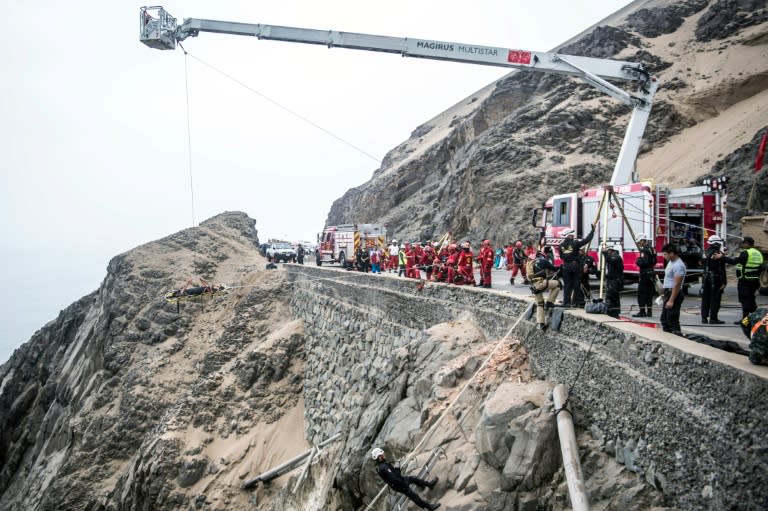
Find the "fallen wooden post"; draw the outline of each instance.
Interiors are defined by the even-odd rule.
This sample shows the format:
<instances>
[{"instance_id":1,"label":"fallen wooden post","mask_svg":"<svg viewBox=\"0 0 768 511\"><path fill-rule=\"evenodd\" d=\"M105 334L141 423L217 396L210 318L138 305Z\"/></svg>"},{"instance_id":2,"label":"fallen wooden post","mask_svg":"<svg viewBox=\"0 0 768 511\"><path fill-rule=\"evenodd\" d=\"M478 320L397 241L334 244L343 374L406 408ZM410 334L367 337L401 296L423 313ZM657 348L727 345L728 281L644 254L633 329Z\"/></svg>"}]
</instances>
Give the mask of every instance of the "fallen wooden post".
<instances>
[{"instance_id":1,"label":"fallen wooden post","mask_svg":"<svg viewBox=\"0 0 768 511\"><path fill-rule=\"evenodd\" d=\"M568 392L563 384L559 384L554 388L553 396L564 468L572 507L573 511L590 511L589 501L580 464L579 454L575 436L571 412L565 406L568 399Z\"/></svg>"},{"instance_id":2,"label":"fallen wooden post","mask_svg":"<svg viewBox=\"0 0 768 511\"><path fill-rule=\"evenodd\" d=\"M243 489L248 489L254 486L259 482L268 482L296 468L300 463L317 449L318 449L334 441L340 437L342 433L337 433L311 449L264 473L252 479L245 482L241 487Z\"/></svg>"}]
</instances>

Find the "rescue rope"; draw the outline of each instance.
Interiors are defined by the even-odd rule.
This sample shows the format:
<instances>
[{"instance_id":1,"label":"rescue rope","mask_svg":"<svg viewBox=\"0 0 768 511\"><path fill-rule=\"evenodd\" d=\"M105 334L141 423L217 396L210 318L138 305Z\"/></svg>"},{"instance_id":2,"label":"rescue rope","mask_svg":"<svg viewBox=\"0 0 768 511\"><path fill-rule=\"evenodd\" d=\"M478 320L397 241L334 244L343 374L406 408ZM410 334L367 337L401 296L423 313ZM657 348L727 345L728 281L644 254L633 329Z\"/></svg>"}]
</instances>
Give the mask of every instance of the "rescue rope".
<instances>
[{"instance_id":1,"label":"rescue rope","mask_svg":"<svg viewBox=\"0 0 768 511\"><path fill-rule=\"evenodd\" d=\"M414 457L414 453L418 451L442 421L445 416L447 411L451 409L469 387L469 386L488 364L499 348L509 337L512 332L524 318L527 310L523 310L515 322L497 343L483 362L471 377L465 384L461 390L448 405L447 407L440 412L437 419L422 437L421 441L406 455L404 464ZM385 485L367 506L364 511L369 511L378 499L386 490L389 486ZM461 425L465 419L470 414L466 414L459 420L458 424Z\"/></svg>"},{"instance_id":2,"label":"rescue rope","mask_svg":"<svg viewBox=\"0 0 768 511\"><path fill-rule=\"evenodd\" d=\"M593 345L597 337L597 332L593 336L587 351L581 363L574 379L570 386L569 385L568 396L560 410L555 410L555 416L563 409L568 405L573 389L578 381L583 368L587 361L592 350Z\"/></svg>"},{"instance_id":3,"label":"rescue rope","mask_svg":"<svg viewBox=\"0 0 768 511\"><path fill-rule=\"evenodd\" d=\"M189 92L188 63L187 51L178 43L184 52L185 95L186 101L187 138L188 144L188 164L190 184L191 203L192 223L192 227L196 226L195 212L194 195L192 157L191 128L190 115Z\"/></svg>"},{"instance_id":4,"label":"rescue rope","mask_svg":"<svg viewBox=\"0 0 768 511\"><path fill-rule=\"evenodd\" d=\"M185 56L190 56L204 66L223 76L228 79L286 112L304 122L371 159L380 165L382 160L378 158L338 135L314 122L300 114L250 86L240 80L208 63L196 56L189 53L179 44L179 45L184 52Z\"/></svg>"}]
</instances>

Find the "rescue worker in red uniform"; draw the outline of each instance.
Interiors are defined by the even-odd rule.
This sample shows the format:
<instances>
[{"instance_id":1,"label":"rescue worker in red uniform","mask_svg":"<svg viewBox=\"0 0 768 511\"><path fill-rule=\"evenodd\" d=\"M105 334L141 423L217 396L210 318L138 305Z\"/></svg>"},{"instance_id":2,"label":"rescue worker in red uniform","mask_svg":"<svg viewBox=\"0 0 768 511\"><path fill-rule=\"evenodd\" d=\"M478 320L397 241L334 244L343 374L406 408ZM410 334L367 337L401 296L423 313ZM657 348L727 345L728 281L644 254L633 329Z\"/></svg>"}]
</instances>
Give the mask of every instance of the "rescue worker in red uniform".
<instances>
[{"instance_id":1,"label":"rescue worker in red uniform","mask_svg":"<svg viewBox=\"0 0 768 511\"><path fill-rule=\"evenodd\" d=\"M457 271L457 267L459 259L459 254L457 245L453 243L448 246L448 254L445 262L446 272L446 282L453 284L456 280Z\"/></svg>"},{"instance_id":2,"label":"rescue worker in red uniform","mask_svg":"<svg viewBox=\"0 0 768 511\"><path fill-rule=\"evenodd\" d=\"M491 288L491 274L495 255L489 240L487 239L482 241L482 246L478 255L478 261L480 269L480 283L477 287Z\"/></svg>"},{"instance_id":3,"label":"rescue worker in red uniform","mask_svg":"<svg viewBox=\"0 0 768 511\"><path fill-rule=\"evenodd\" d=\"M415 267L416 263L416 252L414 248L408 241L405 245L405 251L406 265L405 278L419 278L418 271Z\"/></svg>"},{"instance_id":4,"label":"rescue worker in red uniform","mask_svg":"<svg viewBox=\"0 0 768 511\"><path fill-rule=\"evenodd\" d=\"M425 271L426 275L426 280L431 280L433 271L433 261L435 257L435 252L432 243L427 242L423 249L422 257L419 262L421 268Z\"/></svg>"},{"instance_id":5,"label":"rescue worker in red uniform","mask_svg":"<svg viewBox=\"0 0 768 511\"><path fill-rule=\"evenodd\" d=\"M421 242L416 241L413 245L415 259L414 268L414 278L421 279L421 270L424 253Z\"/></svg>"},{"instance_id":6,"label":"rescue worker in red uniform","mask_svg":"<svg viewBox=\"0 0 768 511\"><path fill-rule=\"evenodd\" d=\"M473 265L474 257L472 253L470 242L466 241L462 246L462 250L458 259L458 271L463 281L463 284L475 286L476 284L474 277Z\"/></svg>"},{"instance_id":7,"label":"rescue worker in red uniform","mask_svg":"<svg viewBox=\"0 0 768 511\"><path fill-rule=\"evenodd\" d=\"M389 271L393 272L397 272L399 264L399 259L398 255L399 251L399 246L396 239L393 239L389 248L389 254L390 258L389 263Z\"/></svg>"}]
</instances>

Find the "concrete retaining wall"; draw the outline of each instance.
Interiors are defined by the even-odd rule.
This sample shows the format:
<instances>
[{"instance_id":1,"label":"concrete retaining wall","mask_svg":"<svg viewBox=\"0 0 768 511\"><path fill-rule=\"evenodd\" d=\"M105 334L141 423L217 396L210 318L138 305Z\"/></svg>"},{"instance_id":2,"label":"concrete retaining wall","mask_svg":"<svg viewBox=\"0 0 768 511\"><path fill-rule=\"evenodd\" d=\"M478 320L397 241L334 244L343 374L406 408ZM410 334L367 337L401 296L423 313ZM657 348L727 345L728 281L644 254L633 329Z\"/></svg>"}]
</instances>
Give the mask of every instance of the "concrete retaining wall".
<instances>
[{"instance_id":1,"label":"concrete retaining wall","mask_svg":"<svg viewBox=\"0 0 768 511\"><path fill-rule=\"evenodd\" d=\"M589 316L580 311L567 311L560 331L541 333L529 322L522 320L511 336L521 339L529 354L532 369L539 378L573 385L571 401L578 425L602 439L604 448L632 471L644 473L647 481L663 491L673 505L685 509L768 509L768 392L768 368L751 366L745 358L632 324L600 323L608 316ZM296 316L304 320L307 339L305 374L305 396L308 438L316 442L335 432L341 419L360 422L359 411L375 393L391 386L407 365L407 345L418 343L427 327L456 319L470 319L491 339L504 337L528 305L528 301L500 292L429 283L421 289L414 280L307 266L285 265L294 290L291 306ZM382 375L394 376L387 382Z\"/></svg>"}]
</instances>

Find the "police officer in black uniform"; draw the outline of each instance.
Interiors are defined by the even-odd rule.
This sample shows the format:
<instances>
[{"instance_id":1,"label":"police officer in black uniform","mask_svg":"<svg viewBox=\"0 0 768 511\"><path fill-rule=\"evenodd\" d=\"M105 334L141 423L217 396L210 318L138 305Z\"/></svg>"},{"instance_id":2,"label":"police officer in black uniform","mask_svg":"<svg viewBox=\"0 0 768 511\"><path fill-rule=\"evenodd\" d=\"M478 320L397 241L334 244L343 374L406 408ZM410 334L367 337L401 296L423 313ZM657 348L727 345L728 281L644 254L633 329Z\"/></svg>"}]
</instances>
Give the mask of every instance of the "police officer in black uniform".
<instances>
[{"instance_id":1,"label":"police officer in black uniform","mask_svg":"<svg viewBox=\"0 0 768 511\"><path fill-rule=\"evenodd\" d=\"M605 301L607 308L607 315L618 319L621 310L620 297L620 292L623 286L623 277L624 267L622 258L619 251L620 245L610 245L606 247L605 256L605 276L606 290Z\"/></svg>"},{"instance_id":2,"label":"police officer in black uniform","mask_svg":"<svg viewBox=\"0 0 768 511\"><path fill-rule=\"evenodd\" d=\"M417 505L423 509L434 510L440 507L439 503L433 504L425 501L410 488L410 484L415 484L422 488L433 488L439 479L435 478L430 481L426 481L416 477L402 475L399 467L387 461L383 450L379 448L374 448L371 453L372 458L376 464L376 473L395 491L404 494Z\"/></svg>"},{"instance_id":3,"label":"police officer in black uniform","mask_svg":"<svg viewBox=\"0 0 768 511\"><path fill-rule=\"evenodd\" d=\"M581 291L586 300L591 298L590 275L596 275L597 271L596 264L592 256L588 254L586 248L583 246L580 250L582 268L581 287Z\"/></svg>"},{"instance_id":4,"label":"police officer in black uniform","mask_svg":"<svg viewBox=\"0 0 768 511\"><path fill-rule=\"evenodd\" d=\"M702 260L703 277L701 286L702 290L701 313L702 319L702 323L717 324L722 324L725 322L717 318L721 304L721 298L727 283L725 260L719 256L715 259L718 254L722 255L723 239L715 235L713 235L708 238L709 247L703 255Z\"/></svg>"},{"instance_id":5,"label":"police officer in black uniform","mask_svg":"<svg viewBox=\"0 0 768 511\"><path fill-rule=\"evenodd\" d=\"M581 291L582 267L582 262L579 250L580 248L589 244L593 237L596 225L592 224L590 232L587 237L580 241L576 241L575 236L576 232L572 229L566 229L562 234L565 238L560 247L560 256L563 261L563 273L564 291L563 306L567 307L571 306L584 307L584 298Z\"/></svg>"},{"instance_id":6,"label":"police officer in black uniform","mask_svg":"<svg viewBox=\"0 0 768 511\"><path fill-rule=\"evenodd\" d=\"M641 233L636 238L639 254L636 263L639 269L638 293L637 297L639 309L638 313L633 315L633 317L652 317L652 306L655 293L655 273L654 269L656 264L657 256L645 233Z\"/></svg>"}]
</instances>

